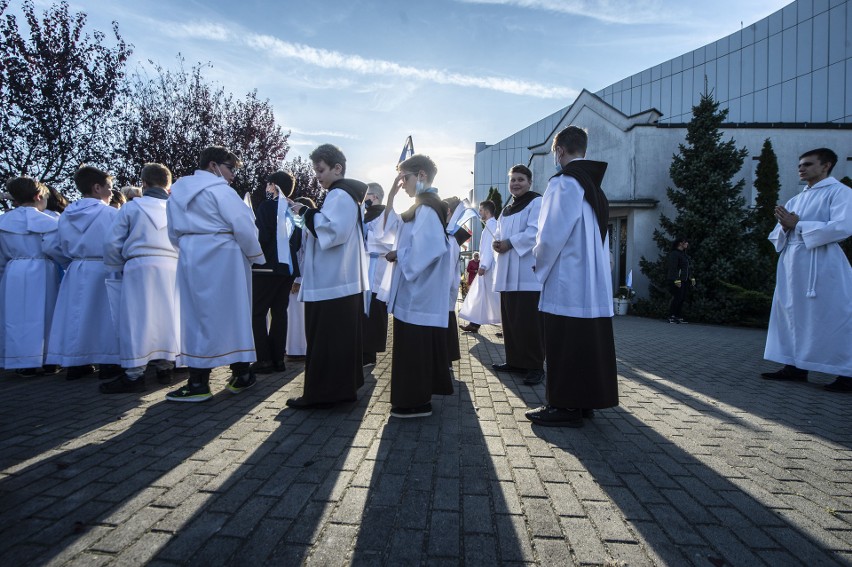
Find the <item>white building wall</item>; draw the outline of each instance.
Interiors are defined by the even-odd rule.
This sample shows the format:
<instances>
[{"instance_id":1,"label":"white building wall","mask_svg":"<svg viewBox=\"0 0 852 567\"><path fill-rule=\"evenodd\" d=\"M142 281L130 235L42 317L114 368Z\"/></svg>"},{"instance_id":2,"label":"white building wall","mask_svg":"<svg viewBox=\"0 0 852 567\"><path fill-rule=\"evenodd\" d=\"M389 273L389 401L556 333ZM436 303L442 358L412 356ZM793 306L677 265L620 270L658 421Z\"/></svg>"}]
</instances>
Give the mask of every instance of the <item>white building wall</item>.
<instances>
[{"instance_id":1,"label":"white building wall","mask_svg":"<svg viewBox=\"0 0 852 567\"><path fill-rule=\"evenodd\" d=\"M626 272L632 269L636 291L645 296L647 287L638 265L640 257L656 258L658 251L651 237L662 212L671 217L675 213L666 196L666 188L672 185L668 171L679 144L685 143L685 127L704 87L704 79L721 107L729 110L725 139L735 138L738 147L746 147L750 153L736 179L746 179L743 195L749 205L754 203L753 175L764 140L770 137L779 161L782 203L801 189L796 169L799 154L808 149L830 146L841 158L833 174L838 178L852 174L852 40L852 6L848 0L798 0L768 17L722 39L628 77L591 95L584 91L573 104L490 146L479 142L474 165L474 202L482 201L492 185L499 188L505 203L508 197L507 171L515 163L529 164L534 174L533 190L543 192L554 169L552 157L547 154L555 131L573 123L588 129L590 137L588 157L610 163L603 186L611 201L657 199L656 208L612 208L610 218L627 217L628 243ZM476 226L472 249L478 246L479 230Z\"/></svg>"}]
</instances>

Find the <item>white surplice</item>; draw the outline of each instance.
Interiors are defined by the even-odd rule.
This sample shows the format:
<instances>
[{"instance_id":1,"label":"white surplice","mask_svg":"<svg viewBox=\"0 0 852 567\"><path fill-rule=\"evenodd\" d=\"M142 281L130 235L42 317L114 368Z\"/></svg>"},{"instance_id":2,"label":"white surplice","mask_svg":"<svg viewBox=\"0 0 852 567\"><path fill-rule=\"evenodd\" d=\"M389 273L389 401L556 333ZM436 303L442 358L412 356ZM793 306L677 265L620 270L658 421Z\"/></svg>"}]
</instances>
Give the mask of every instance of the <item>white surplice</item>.
<instances>
[{"instance_id":1,"label":"white surplice","mask_svg":"<svg viewBox=\"0 0 852 567\"><path fill-rule=\"evenodd\" d=\"M539 307L540 311L562 316L578 318L613 317L612 285L609 258L609 244L608 237L602 242L597 218L591 206L584 198L584 190L575 179L566 175L561 175L550 180L546 191L541 200L541 208L538 223L538 232L533 250L536 277L542 285Z\"/></svg>"},{"instance_id":2,"label":"white surplice","mask_svg":"<svg viewBox=\"0 0 852 567\"><path fill-rule=\"evenodd\" d=\"M386 231L384 225L384 211L379 216L364 225L366 250L369 258L370 290L376 294L384 278L385 273L388 269L389 263L384 256L392 250L395 239L395 234L394 230Z\"/></svg>"},{"instance_id":3,"label":"white surplice","mask_svg":"<svg viewBox=\"0 0 852 567\"><path fill-rule=\"evenodd\" d=\"M265 264L252 211L223 179L207 171L196 170L194 175L182 177L174 183L167 205L168 231L170 239L180 251L177 272L177 286L180 299L180 363L193 368L212 368L237 362L252 362L256 360L251 322L252 310L251 263Z\"/></svg>"},{"instance_id":4,"label":"white surplice","mask_svg":"<svg viewBox=\"0 0 852 567\"><path fill-rule=\"evenodd\" d=\"M70 262L61 283L52 325L46 362L63 366L75 366L89 364L119 364L119 347L107 297L105 280L108 274L103 261L103 245L118 211L96 198L86 197L69 205L59 218L57 231L51 234L47 241L52 257L63 257Z\"/></svg>"},{"instance_id":5,"label":"white surplice","mask_svg":"<svg viewBox=\"0 0 852 567\"><path fill-rule=\"evenodd\" d=\"M304 303L298 300L298 293L291 293L287 309L288 321L285 351L288 356L302 356L306 355L307 349L307 345L305 329L305 310ZM302 232L301 245L296 257L300 271L304 263L305 253L306 231L303 227ZM298 283L301 288L302 277L296 277L293 283Z\"/></svg>"},{"instance_id":6,"label":"white surplice","mask_svg":"<svg viewBox=\"0 0 852 567\"><path fill-rule=\"evenodd\" d=\"M305 302L320 301L345 297L361 293L369 289L368 265L361 228L358 221L359 206L345 190L337 188L330 191L326 196L321 209L313 216L313 225L316 237L306 226L303 230L307 233L305 260L301 267L302 283L299 294L299 300Z\"/></svg>"},{"instance_id":7,"label":"white surplice","mask_svg":"<svg viewBox=\"0 0 852 567\"><path fill-rule=\"evenodd\" d=\"M427 205L421 205L416 209L414 219L409 222L402 222L398 232L396 245L397 259L391 266L391 284L388 301L388 311L394 318L413 325L447 328L448 323L447 295L449 287L450 262L447 237L443 225L436 212Z\"/></svg>"},{"instance_id":8,"label":"white surplice","mask_svg":"<svg viewBox=\"0 0 852 567\"><path fill-rule=\"evenodd\" d=\"M179 303L176 290L178 252L168 235L167 224L166 200L148 196L133 199L119 210L104 248L104 262L109 272L123 272L118 323L120 363L123 368L134 368L146 365L149 361L160 359L175 361L180 351L178 338L179 326Z\"/></svg>"},{"instance_id":9,"label":"white surplice","mask_svg":"<svg viewBox=\"0 0 852 567\"><path fill-rule=\"evenodd\" d=\"M59 286L59 270L57 264L46 254L45 238L58 229L57 220L31 207L19 207L0 216L0 368L13 369L42 367L47 349L47 343Z\"/></svg>"},{"instance_id":10,"label":"white surplice","mask_svg":"<svg viewBox=\"0 0 852 567\"><path fill-rule=\"evenodd\" d=\"M852 377L852 269L838 243L852 235L852 189L830 177L807 188L787 202L784 208L799 215L800 220L792 231L785 232L779 223L769 236L779 254L776 281L764 358L803 369Z\"/></svg>"},{"instance_id":11,"label":"white surplice","mask_svg":"<svg viewBox=\"0 0 852 567\"><path fill-rule=\"evenodd\" d=\"M495 235L498 240L510 242L512 246L507 252L497 253L494 281L495 292L540 291L542 287L534 272L535 259L532 253L538 231L538 222L541 208L542 198L536 197L520 211L512 215L501 215Z\"/></svg>"},{"instance_id":12,"label":"white surplice","mask_svg":"<svg viewBox=\"0 0 852 567\"><path fill-rule=\"evenodd\" d=\"M480 261L479 268L485 270L484 275L477 275L472 283L459 312L459 318L466 320L478 325L493 324L501 324L500 295L494 288L495 256L492 247L493 240L497 230L497 219L491 218L487 222L481 233L479 249L480 255Z\"/></svg>"}]
</instances>

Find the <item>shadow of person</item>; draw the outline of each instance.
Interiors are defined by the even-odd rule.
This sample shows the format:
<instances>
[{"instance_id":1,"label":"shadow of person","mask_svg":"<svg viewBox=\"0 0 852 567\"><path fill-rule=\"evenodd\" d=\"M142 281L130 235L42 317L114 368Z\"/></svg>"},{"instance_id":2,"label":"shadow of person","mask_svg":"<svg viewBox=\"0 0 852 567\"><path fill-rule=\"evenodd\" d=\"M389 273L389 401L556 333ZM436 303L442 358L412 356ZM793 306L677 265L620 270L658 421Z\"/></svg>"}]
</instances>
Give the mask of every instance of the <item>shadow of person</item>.
<instances>
[{"instance_id":1,"label":"shadow of person","mask_svg":"<svg viewBox=\"0 0 852 567\"><path fill-rule=\"evenodd\" d=\"M168 538L169 525L177 532L193 507L200 506L223 486L233 459L243 453L241 448L256 423L258 408L268 404L268 398L297 375L293 370L281 375L260 378L256 386L235 396L223 389L230 372L216 371L212 381L213 399L199 404L166 402L162 396L172 385L140 400L137 394L106 396L87 388L86 395L66 397L66 403L82 418L103 426L68 427L62 434L80 436L0 478L0 527L5 535L0 540L0 553L9 564L64 563L85 548L106 554L117 553L154 525L163 526L155 538ZM53 396L58 399L67 387L65 383L52 386Z\"/></svg>"},{"instance_id":2,"label":"shadow of person","mask_svg":"<svg viewBox=\"0 0 852 567\"><path fill-rule=\"evenodd\" d=\"M558 500L551 501L577 561L595 563L611 560L630 560L646 554L652 564L704 564L727 565L775 564L831 565L841 560L832 550L847 549L849 545L827 528L848 529L848 524L826 512L814 512L812 505L802 506L791 482L809 491L807 473L782 472L781 479L770 476L779 472L783 458L768 466L760 464L764 457L748 445L752 430L743 427L740 435L732 435L716 422L716 416L707 417L673 403L660 408L648 405L643 415L655 419L640 419L624 408L602 410L580 430L531 426L531 433L547 443L552 461L560 468L567 482Z\"/></svg>"}]
</instances>

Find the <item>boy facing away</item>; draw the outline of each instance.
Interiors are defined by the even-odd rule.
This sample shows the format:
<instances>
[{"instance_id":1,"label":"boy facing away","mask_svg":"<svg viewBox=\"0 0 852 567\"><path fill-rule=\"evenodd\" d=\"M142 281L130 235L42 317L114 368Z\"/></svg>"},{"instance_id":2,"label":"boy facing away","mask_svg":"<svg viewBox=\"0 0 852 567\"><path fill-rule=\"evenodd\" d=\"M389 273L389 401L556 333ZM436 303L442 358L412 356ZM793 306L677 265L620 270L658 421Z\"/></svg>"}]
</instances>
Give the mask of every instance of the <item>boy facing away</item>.
<instances>
[{"instance_id":1,"label":"boy facing away","mask_svg":"<svg viewBox=\"0 0 852 567\"><path fill-rule=\"evenodd\" d=\"M56 219L43 213L47 204L48 188L31 177L18 177L7 182L6 187L18 208L0 216L0 314L0 368L15 369L23 376L33 376L42 372L51 323L59 287L59 273L57 265L46 253L45 239L59 228Z\"/></svg>"},{"instance_id":2,"label":"boy facing away","mask_svg":"<svg viewBox=\"0 0 852 567\"><path fill-rule=\"evenodd\" d=\"M170 384L175 360L180 351L177 336L176 279L178 252L168 235L166 206L171 184L171 172L162 164L150 163L144 166L141 172L143 195L121 207L104 246L104 261L109 272L122 272L117 330L119 338L120 358L124 373L112 381L100 385L100 392L110 394L145 391L144 372L149 363L156 368L158 383Z\"/></svg>"},{"instance_id":3,"label":"boy facing away","mask_svg":"<svg viewBox=\"0 0 852 567\"><path fill-rule=\"evenodd\" d=\"M47 363L69 367L66 377L69 381L94 373L93 364L100 364L100 378L111 378L120 373L118 341L107 298L105 281L108 274L103 262L103 244L118 211L108 205L112 195L113 178L108 173L97 168L83 165L74 174L74 181L83 198L69 205L59 218L57 231L48 239L48 255L63 259L68 265L60 287L48 345Z\"/></svg>"}]
</instances>

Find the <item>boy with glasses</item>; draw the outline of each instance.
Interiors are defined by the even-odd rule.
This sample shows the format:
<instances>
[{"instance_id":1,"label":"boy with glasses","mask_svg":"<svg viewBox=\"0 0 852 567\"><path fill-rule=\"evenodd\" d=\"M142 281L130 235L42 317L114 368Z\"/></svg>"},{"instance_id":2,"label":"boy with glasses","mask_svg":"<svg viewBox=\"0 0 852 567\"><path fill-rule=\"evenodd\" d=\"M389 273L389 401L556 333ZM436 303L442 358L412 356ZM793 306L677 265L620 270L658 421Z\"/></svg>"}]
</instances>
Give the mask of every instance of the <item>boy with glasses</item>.
<instances>
[{"instance_id":1,"label":"boy with glasses","mask_svg":"<svg viewBox=\"0 0 852 567\"><path fill-rule=\"evenodd\" d=\"M193 175L180 178L174 183L167 207L169 237L179 250L177 273L177 288L180 299L180 363L189 367L188 385L166 395L167 400L181 402L201 402L213 397L208 384L211 368L229 364L232 372L227 388L235 394L255 384L255 377L249 365L256 360L252 328L252 304L251 263L266 263L260 245L252 211L230 186L241 163L238 157L224 147L212 146L201 151L198 168Z\"/></svg>"}]
</instances>

